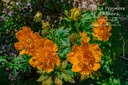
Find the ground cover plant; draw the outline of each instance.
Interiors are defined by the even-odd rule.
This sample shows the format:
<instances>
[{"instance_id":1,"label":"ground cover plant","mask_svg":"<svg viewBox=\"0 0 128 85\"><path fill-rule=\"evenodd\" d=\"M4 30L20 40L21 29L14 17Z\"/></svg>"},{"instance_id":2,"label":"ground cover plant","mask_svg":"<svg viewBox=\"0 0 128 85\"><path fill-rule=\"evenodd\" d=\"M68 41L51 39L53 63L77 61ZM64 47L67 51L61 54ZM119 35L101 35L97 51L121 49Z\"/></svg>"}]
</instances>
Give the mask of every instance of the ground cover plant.
<instances>
[{"instance_id":1,"label":"ground cover plant","mask_svg":"<svg viewBox=\"0 0 128 85\"><path fill-rule=\"evenodd\" d=\"M0 83L3 85L127 85L128 83L128 47L128 24L127 26L128 18L128 0L66 0L12 0L0 0Z\"/></svg>"}]
</instances>

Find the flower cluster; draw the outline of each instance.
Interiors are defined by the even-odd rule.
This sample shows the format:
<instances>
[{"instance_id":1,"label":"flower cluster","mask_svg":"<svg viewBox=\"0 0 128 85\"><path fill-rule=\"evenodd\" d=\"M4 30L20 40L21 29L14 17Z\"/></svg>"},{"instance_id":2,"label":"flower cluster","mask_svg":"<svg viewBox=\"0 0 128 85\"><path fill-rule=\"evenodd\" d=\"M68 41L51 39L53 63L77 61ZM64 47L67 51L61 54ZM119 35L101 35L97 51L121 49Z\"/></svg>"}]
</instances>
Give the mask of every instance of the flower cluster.
<instances>
[{"instance_id":1,"label":"flower cluster","mask_svg":"<svg viewBox=\"0 0 128 85\"><path fill-rule=\"evenodd\" d=\"M96 71L100 68L100 64L99 63L101 59L101 50L98 45L99 44L89 44L89 40L91 40L87 37L87 33L85 32L79 34L82 36L81 46L75 45L73 45L72 50L72 52L69 52L67 56L69 57L67 58L70 63L73 64L72 69L73 72L79 72L80 74L89 75L92 71Z\"/></svg>"},{"instance_id":2,"label":"flower cluster","mask_svg":"<svg viewBox=\"0 0 128 85\"><path fill-rule=\"evenodd\" d=\"M42 39L37 32L33 33L29 27L25 26L23 26L21 31L20 29L20 31L16 33L16 38L20 41L14 44L16 48L16 50L20 50L20 53L21 55L27 53L25 54L32 55L33 54L33 50L34 52L36 48L37 49L41 44L41 41Z\"/></svg>"},{"instance_id":3,"label":"flower cluster","mask_svg":"<svg viewBox=\"0 0 128 85\"><path fill-rule=\"evenodd\" d=\"M50 40L46 38L42 39L40 35L37 32L33 33L29 27L25 26L23 26L21 31L20 29L20 31L16 33L16 36L19 41L20 42L18 42L14 44L16 48L16 50L20 50L20 54L27 54L32 56L29 62L29 63L32 67L36 67L40 70L47 71L45 72L50 72L54 70L54 66L57 65L61 64L60 63L59 57L58 57L57 53L56 53L58 49L56 44L55 44Z\"/></svg>"},{"instance_id":4,"label":"flower cluster","mask_svg":"<svg viewBox=\"0 0 128 85\"><path fill-rule=\"evenodd\" d=\"M108 20L106 16L99 16L98 19L98 21L94 23L92 23L93 27L92 29L94 33L93 32L93 36L97 37L98 39L98 40L102 41L102 40L106 41L110 39L108 38L112 35L111 34L110 32L112 28L110 28L112 27L108 25L110 24L106 21Z\"/></svg>"},{"instance_id":5,"label":"flower cluster","mask_svg":"<svg viewBox=\"0 0 128 85\"><path fill-rule=\"evenodd\" d=\"M57 67L60 63L60 62L59 58L56 52L57 51L58 51L57 45L55 44L50 40L46 38L45 37L42 41L43 43L42 44L42 48L41 46L32 58L31 58L29 62L31 66L36 67L40 70L44 70L49 73L50 72L54 70L54 66L57 65Z\"/></svg>"}]
</instances>

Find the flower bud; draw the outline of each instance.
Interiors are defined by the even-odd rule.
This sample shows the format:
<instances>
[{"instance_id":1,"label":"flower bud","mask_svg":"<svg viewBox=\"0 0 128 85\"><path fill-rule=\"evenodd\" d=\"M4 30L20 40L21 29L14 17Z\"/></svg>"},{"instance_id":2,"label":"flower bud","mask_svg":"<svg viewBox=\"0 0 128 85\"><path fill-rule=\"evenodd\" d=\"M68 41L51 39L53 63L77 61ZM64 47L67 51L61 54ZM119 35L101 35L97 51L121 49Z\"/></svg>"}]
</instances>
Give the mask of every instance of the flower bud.
<instances>
[{"instance_id":1,"label":"flower bud","mask_svg":"<svg viewBox=\"0 0 128 85\"><path fill-rule=\"evenodd\" d=\"M50 27L50 26L49 22L42 22L42 28L45 29L49 29Z\"/></svg>"},{"instance_id":2,"label":"flower bud","mask_svg":"<svg viewBox=\"0 0 128 85\"><path fill-rule=\"evenodd\" d=\"M9 1L11 0L2 0L2 2L7 3L11 2Z\"/></svg>"},{"instance_id":3,"label":"flower bud","mask_svg":"<svg viewBox=\"0 0 128 85\"><path fill-rule=\"evenodd\" d=\"M73 9L69 11L71 11L71 15L70 18L76 21L78 21L81 17L81 11L77 8L73 8Z\"/></svg>"},{"instance_id":4,"label":"flower bud","mask_svg":"<svg viewBox=\"0 0 128 85\"><path fill-rule=\"evenodd\" d=\"M77 40L78 38L76 34L72 34L69 36L69 40L72 42L78 41Z\"/></svg>"},{"instance_id":5,"label":"flower bud","mask_svg":"<svg viewBox=\"0 0 128 85\"><path fill-rule=\"evenodd\" d=\"M41 35L46 36L48 35L48 30L45 29L41 31Z\"/></svg>"},{"instance_id":6,"label":"flower bud","mask_svg":"<svg viewBox=\"0 0 128 85\"><path fill-rule=\"evenodd\" d=\"M40 22L42 19L42 13L39 11L37 11L35 17L34 15L34 20L38 22Z\"/></svg>"}]
</instances>

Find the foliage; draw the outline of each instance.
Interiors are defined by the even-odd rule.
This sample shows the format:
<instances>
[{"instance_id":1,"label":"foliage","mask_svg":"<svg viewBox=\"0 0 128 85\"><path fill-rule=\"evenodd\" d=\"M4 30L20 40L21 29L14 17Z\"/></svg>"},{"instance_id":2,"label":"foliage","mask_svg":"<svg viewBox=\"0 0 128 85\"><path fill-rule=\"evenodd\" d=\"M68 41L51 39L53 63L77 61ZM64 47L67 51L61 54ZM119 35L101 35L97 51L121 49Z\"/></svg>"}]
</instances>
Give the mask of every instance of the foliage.
<instances>
[{"instance_id":1,"label":"foliage","mask_svg":"<svg viewBox=\"0 0 128 85\"><path fill-rule=\"evenodd\" d=\"M20 70L23 72L28 72L26 71L30 72L30 67L28 63L29 58L25 55L21 56L15 57L14 56L13 61L10 62L10 61L9 57L4 56L0 56L0 63L2 64L1 67L8 67L9 65L9 67L12 71L12 73L16 76L17 75L17 71Z\"/></svg>"}]
</instances>

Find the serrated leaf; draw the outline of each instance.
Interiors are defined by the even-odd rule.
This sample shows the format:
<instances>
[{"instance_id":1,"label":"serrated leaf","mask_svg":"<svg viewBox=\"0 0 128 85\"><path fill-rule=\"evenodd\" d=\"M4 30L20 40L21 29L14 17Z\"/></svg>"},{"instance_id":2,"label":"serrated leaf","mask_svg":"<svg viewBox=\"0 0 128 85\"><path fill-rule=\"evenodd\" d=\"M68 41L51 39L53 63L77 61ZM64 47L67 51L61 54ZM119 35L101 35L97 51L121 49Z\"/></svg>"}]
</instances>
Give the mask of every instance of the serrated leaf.
<instances>
[{"instance_id":1,"label":"serrated leaf","mask_svg":"<svg viewBox=\"0 0 128 85\"><path fill-rule=\"evenodd\" d=\"M52 85L53 81L52 83L52 80L50 76L49 78L43 81L42 80L42 85Z\"/></svg>"},{"instance_id":2,"label":"serrated leaf","mask_svg":"<svg viewBox=\"0 0 128 85\"><path fill-rule=\"evenodd\" d=\"M80 27L84 30L89 30L90 29L91 31L92 26L90 25L85 25L85 24Z\"/></svg>"},{"instance_id":3,"label":"serrated leaf","mask_svg":"<svg viewBox=\"0 0 128 85\"><path fill-rule=\"evenodd\" d=\"M71 49L67 47L68 48L64 48L60 50L59 49L58 55L59 53L60 57L66 58L66 55Z\"/></svg>"},{"instance_id":4,"label":"serrated leaf","mask_svg":"<svg viewBox=\"0 0 128 85\"><path fill-rule=\"evenodd\" d=\"M73 80L70 75L69 76L66 72L62 72L62 76L66 82L71 82Z\"/></svg>"},{"instance_id":5,"label":"serrated leaf","mask_svg":"<svg viewBox=\"0 0 128 85\"><path fill-rule=\"evenodd\" d=\"M64 14L69 18L70 13L66 10L64 10Z\"/></svg>"},{"instance_id":6,"label":"serrated leaf","mask_svg":"<svg viewBox=\"0 0 128 85\"><path fill-rule=\"evenodd\" d=\"M63 45L67 45L69 43L69 39L68 38L65 38L61 39L61 41Z\"/></svg>"},{"instance_id":7,"label":"serrated leaf","mask_svg":"<svg viewBox=\"0 0 128 85\"><path fill-rule=\"evenodd\" d=\"M80 78L81 82L82 81L88 77L89 76L83 75L81 75Z\"/></svg>"},{"instance_id":8,"label":"serrated leaf","mask_svg":"<svg viewBox=\"0 0 128 85\"><path fill-rule=\"evenodd\" d=\"M82 17L81 21L84 22L90 19L92 19L91 14L87 13L86 13L82 15Z\"/></svg>"},{"instance_id":9,"label":"serrated leaf","mask_svg":"<svg viewBox=\"0 0 128 85\"><path fill-rule=\"evenodd\" d=\"M55 76L55 84L59 85L63 85L63 83L61 79L57 76L56 78Z\"/></svg>"},{"instance_id":10,"label":"serrated leaf","mask_svg":"<svg viewBox=\"0 0 128 85\"><path fill-rule=\"evenodd\" d=\"M68 18L64 18L62 19L68 21L66 22L70 22L72 21Z\"/></svg>"},{"instance_id":11,"label":"serrated leaf","mask_svg":"<svg viewBox=\"0 0 128 85\"><path fill-rule=\"evenodd\" d=\"M0 55L0 62L7 62L7 60L3 58L2 59Z\"/></svg>"},{"instance_id":12,"label":"serrated leaf","mask_svg":"<svg viewBox=\"0 0 128 85\"><path fill-rule=\"evenodd\" d=\"M42 74L46 73L45 72L45 71L38 70L37 73Z\"/></svg>"},{"instance_id":13,"label":"serrated leaf","mask_svg":"<svg viewBox=\"0 0 128 85\"><path fill-rule=\"evenodd\" d=\"M49 77L42 75L41 74L40 78L37 79L38 82L41 82L47 79Z\"/></svg>"}]
</instances>

